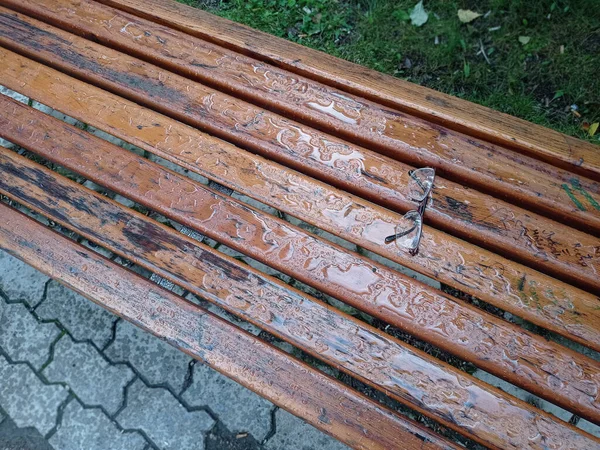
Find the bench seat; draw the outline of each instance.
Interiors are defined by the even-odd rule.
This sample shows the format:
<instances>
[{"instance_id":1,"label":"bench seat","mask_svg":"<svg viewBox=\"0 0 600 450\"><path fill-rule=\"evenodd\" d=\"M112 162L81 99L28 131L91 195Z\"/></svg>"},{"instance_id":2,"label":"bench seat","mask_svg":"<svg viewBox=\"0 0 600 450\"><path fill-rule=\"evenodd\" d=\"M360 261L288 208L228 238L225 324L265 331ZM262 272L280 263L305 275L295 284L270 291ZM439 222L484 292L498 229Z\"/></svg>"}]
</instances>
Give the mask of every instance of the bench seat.
<instances>
[{"instance_id":1,"label":"bench seat","mask_svg":"<svg viewBox=\"0 0 600 450\"><path fill-rule=\"evenodd\" d=\"M338 73L345 63L323 70L324 55L302 49L296 62L283 59L275 44L249 48L244 38L247 32L263 43L264 35L218 19L218 32L202 12L159 0L151 0L152 9L134 0L2 0L0 10L0 84L136 147L130 150L8 97L0 96L0 136L36 155L39 161L0 147L0 192L13 201L283 339L310 355L477 443L493 448L597 448L600 444L595 437L410 345L374 323L390 326L472 364L593 423L600 424L600 364L595 357L600 349L600 217L597 148L550 131L546 144L536 140L537 127L503 116L496 128L482 111L479 129L464 102L409 85L405 96L402 82L383 88L382 76L360 69L361 77ZM0 204L0 247L225 374L355 448L454 448L457 444L395 411L73 242L5 204ZM426 165L439 171L425 217L422 240L416 257L384 242L406 211L415 207L407 193L409 171ZM116 194L265 265L260 271L112 199ZM368 314L370 323L346 314L314 297L319 291ZM73 173L106 189L108 196L86 188L63 174ZM269 268L308 287L301 290L263 272ZM505 320L507 313L526 320L531 326ZM419 273L426 284L406 275L404 267ZM534 332L536 326L552 332L553 340ZM461 299L448 295L449 287L464 294ZM222 30L230 30L233 39L224 43ZM570 147L569 154L556 142L561 139ZM489 307L476 307L472 296Z\"/></svg>"}]
</instances>

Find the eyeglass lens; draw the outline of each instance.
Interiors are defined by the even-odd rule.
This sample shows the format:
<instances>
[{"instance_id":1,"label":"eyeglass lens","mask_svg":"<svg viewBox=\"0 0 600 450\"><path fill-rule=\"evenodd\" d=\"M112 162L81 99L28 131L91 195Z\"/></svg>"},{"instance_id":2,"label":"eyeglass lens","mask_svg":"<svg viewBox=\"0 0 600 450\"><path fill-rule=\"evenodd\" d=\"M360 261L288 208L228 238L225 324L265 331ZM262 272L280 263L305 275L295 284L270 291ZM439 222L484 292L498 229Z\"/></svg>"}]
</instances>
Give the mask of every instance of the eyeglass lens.
<instances>
[{"instance_id":1,"label":"eyeglass lens","mask_svg":"<svg viewBox=\"0 0 600 450\"><path fill-rule=\"evenodd\" d=\"M432 168L421 168L409 171L408 193L411 200L421 202L429 195L433 186L435 175L435 170Z\"/></svg>"}]
</instances>

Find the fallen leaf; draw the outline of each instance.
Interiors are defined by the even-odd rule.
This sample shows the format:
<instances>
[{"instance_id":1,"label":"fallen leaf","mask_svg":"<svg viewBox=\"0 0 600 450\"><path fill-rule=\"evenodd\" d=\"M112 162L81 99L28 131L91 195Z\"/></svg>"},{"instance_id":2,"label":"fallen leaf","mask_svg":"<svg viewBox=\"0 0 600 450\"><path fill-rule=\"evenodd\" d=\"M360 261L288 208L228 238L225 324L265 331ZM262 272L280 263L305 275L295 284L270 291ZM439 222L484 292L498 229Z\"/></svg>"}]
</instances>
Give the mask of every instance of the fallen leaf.
<instances>
[{"instance_id":1,"label":"fallen leaf","mask_svg":"<svg viewBox=\"0 0 600 450\"><path fill-rule=\"evenodd\" d=\"M522 45L525 45L529 43L531 39L531 37L527 36L520 36L519 35L518 40Z\"/></svg>"},{"instance_id":2,"label":"fallen leaf","mask_svg":"<svg viewBox=\"0 0 600 450\"><path fill-rule=\"evenodd\" d=\"M599 122L597 122L592 124L591 124L589 128L588 133L590 137L593 137L596 133L600 124Z\"/></svg>"},{"instance_id":3,"label":"fallen leaf","mask_svg":"<svg viewBox=\"0 0 600 450\"><path fill-rule=\"evenodd\" d=\"M477 13L470 10L467 10L459 9L457 13L459 20L463 23L467 23L471 22L481 16L482 14Z\"/></svg>"},{"instance_id":4,"label":"fallen leaf","mask_svg":"<svg viewBox=\"0 0 600 450\"><path fill-rule=\"evenodd\" d=\"M425 10L423 5L423 1L421 0L415 6L412 10L410 16L412 26L413 25L419 27L426 23L428 19L428 14Z\"/></svg>"}]
</instances>

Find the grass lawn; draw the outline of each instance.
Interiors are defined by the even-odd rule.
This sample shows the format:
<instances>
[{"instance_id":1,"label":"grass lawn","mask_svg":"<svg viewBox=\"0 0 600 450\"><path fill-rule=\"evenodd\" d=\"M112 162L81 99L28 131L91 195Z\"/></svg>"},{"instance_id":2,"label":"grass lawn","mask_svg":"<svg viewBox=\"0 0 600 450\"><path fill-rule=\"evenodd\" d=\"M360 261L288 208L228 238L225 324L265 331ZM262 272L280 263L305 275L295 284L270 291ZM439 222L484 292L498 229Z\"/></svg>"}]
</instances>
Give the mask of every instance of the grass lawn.
<instances>
[{"instance_id":1,"label":"grass lawn","mask_svg":"<svg viewBox=\"0 0 600 450\"><path fill-rule=\"evenodd\" d=\"M178 0L183 3L194 6L261 30L433 89L461 97L580 138L600 143L600 129L594 137L590 137L586 127L600 120L600 0L484 0L478 1L424 0L428 21L420 27L411 24L409 16L417 0ZM460 8L483 14L469 23L461 23L457 15Z\"/></svg>"}]
</instances>

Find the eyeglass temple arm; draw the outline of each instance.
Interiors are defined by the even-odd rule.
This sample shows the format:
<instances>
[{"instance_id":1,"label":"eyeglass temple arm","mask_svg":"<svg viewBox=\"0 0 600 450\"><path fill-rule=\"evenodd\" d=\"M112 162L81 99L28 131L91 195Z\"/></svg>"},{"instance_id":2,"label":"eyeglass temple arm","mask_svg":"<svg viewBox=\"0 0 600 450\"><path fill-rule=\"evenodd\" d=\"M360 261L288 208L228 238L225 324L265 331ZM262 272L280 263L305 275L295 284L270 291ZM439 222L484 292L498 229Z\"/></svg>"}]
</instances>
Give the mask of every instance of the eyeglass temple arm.
<instances>
[{"instance_id":1,"label":"eyeglass temple arm","mask_svg":"<svg viewBox=\"0 0 600 450\"><path fill-rule=\"evenodd\" d=\"M397 239L402 237L410 233L416 229L418 225L414 225L413 227L406 231L388 236L384 239L385 243L390 243Z\"/></svg>"}]
</instances>

